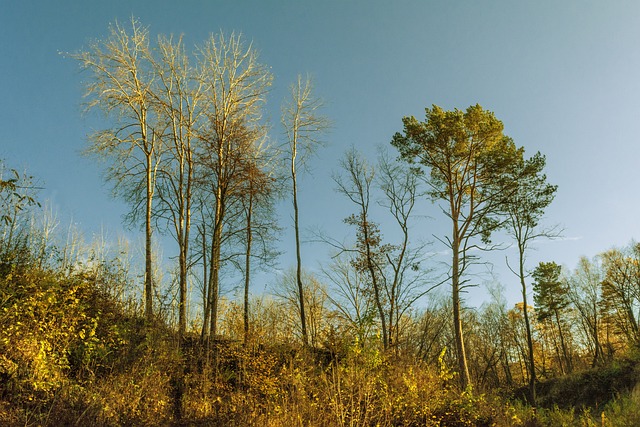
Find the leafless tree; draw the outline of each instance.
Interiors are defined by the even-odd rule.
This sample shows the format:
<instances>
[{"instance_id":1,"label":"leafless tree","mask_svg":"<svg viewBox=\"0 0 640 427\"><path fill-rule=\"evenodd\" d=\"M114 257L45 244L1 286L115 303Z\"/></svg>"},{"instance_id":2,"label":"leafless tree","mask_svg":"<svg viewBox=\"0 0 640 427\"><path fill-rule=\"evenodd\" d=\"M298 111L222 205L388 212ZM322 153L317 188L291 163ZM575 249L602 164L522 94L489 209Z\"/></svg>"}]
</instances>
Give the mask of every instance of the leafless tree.
<instances>
[{"instance_id":1,"label":"leafless tree","mask_svg":"<svg viewBox=\"0 0 640 427\"><path fill-rule=\"evenodd\" d=\"M205 293L204 322L202 332L203 340L217 333L216 329L223 236L230 204L239 198L243 190L247 174L248 160L256 142L262 140L265 130L261 122L266 93L273 79L267 68L258 61L258 54L251 44L246 46L241 36L233 34L227 37L223 33L213 36L199 50L200 77L204 96L204 114L208 125L201 135L201 149L198 153L197 161L203 167L198 179L204 192L209 195L202 200L211 205L213 226L201 229L210 231L208 238L208 274Z\"/></svg>"},{"instance_id":2,"label":"leafless tree","mask_svg":"<svg viewBox=\"0 0 640 427\"><path fill-rule=\"evenodd\" d=\"M356 244L353 253L355 254L353 267L361 274L365 274L373 292L373 299L381 325L383 344L385 351L389 346L388 321L384 298L382 265L386 254L391 248L383 244L380 231L378 225L370 220L370 210L372 199L372 188L376 171L360 155L353 147L340 162L346 177L335 175L334 179L338 192L344 195L356 205L357 213L346 218L345 222L356 227Z\"/></svg>"},{"instance_id":3,"label":"leafless tree","mask_svg":"<svg viewBox=\"0 0 640 427\"><path fill-rule=\"evenodd\" d=\"M187 311L189 266L189 251L197 165L195 155L199 136L203 126L203 84L190 62L181 38L158 37L158 55L154 60L155 73L157 77L158 87L153 100L164 131L159 137L163 139L164 155L157 173L157 194L159 202L156 211L157 219L163 221L178 245L178 269L177 278L179 288L178 315L178 329L180 337L185 335L187 322Z\"/></svg>"},{"instance_id":4,"label":"leafless tree","mask_svg":"<svg viewBox=\"0 0 640 427\"><path fill-rule=\"evenodd\" d=\"M327 314L326 312L327 292L323 283L313 274L302 270L302 280L308 285L304 287L304 293L302 297L304 299L306 311L305 325L307 325L307 331L309 340L308 344L315 348L319 345L326 329ZM295 330L302 336L302 322L299 322L300 316L300 299L297 275L297 271L291 270L283 275L275 285L274 294L286 304L290 322L290 329Z\"/></svg>"},{"instance_id":5,"label":"leafless tree","mask_svg":"<svg viewBox=\"0 0 640 427\"><path fill-rule=\"evenodd\" d=\"M294 215L294 223L296 250L296 274L298 289L302 338L306 346L309 342L304 301L304 287L302 279L302 265L300 243L297 173L298 167L304 165L309 157L321 143L321 135L329 128L329 123L326 117L322 116L319 112L323 105L322 100L313 95L313 84L310 76L303 80L302 76L298 76L297 82L291 86L291 97L283 104L281 121L287 137L288 149L287 154L290 167Z\"/></svg>"},{"instance_id":6,"label":"leafless tree","mask_svg":"<svg viewBox=\"0 0 640 427\"><path fill-rule=\"evenodd\" d=\"M375 324L376 308L370 291L362 275L353 268L355 254L343 252L335 257L331 265L322 269L324 275L332 285L327 296L329 302L334 306L337 313L337 317L343 323L347 324L348 328L361 343L367 342Z\"/></svg>"},{"instance_id":7,"label":"leafless tree","mask_svg":"<svg viewBox=\"0 0 640 427\"><path fill-rule=\"evenodd\" d=\"M352 267L366 278L380 322L384 348L388 349L393 344L398 344L401 318L414 302L428 292L431 288L425 288L425 277L429 270L420 265L423 260L423 246L410 247L410 232L409 225L417 195L417 177L411 170L391 161L384 153L380 154L378 179L376 180L376 170L354 149L347 152L341 163L343 175L338 174L334 176L338 192L344 195L355 205L358 212L345 219L345 222L356 227L356 242L353 248L345 247L334 241L334 247L341 252L349 252L353 254ZM385 243L377 223L373 221L371 211L377 189L381 190L380 205L388 210L400 230L400 240L395 244Z\"/></svg>"},{"instance_id":8,"label":"leafless tree","mask_svg":"<svg viewBox=\"0 0 640 427\"><path fill-rule=\"evenodd\" d=\"M120 196L132 206L129 219L134 225L141 216L145 232L145 313L147 320L151 319L153 312L152 254L152 211L156 186L157 169L160 157L159 125L153 106L153 94L156 90L157 79L151 58L148 30L132 18L130 31L117 23L111 26L109 36L92 44L87 50L71 55L92 75L86 86L87 108L102 110L112 121L112 126L91 136L87 153L107 161L106 179L113 184L114 194Z\"/></svg>"}]
</instances>

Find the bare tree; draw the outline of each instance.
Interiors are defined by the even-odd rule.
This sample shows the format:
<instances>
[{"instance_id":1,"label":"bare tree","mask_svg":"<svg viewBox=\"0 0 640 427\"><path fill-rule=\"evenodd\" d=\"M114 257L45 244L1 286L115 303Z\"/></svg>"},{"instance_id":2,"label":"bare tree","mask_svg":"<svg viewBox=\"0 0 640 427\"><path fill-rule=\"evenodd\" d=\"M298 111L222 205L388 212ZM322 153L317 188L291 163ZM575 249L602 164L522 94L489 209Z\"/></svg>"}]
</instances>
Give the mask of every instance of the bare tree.
<instances>
[{"instance_id":1,"label":"bare tree","mask_svg":"<svg viewBox=\"0 0 640 427\"><path fill-rule=\"evenodd\" d=\"M302 297L305 303L306 314L305 324L307 328L309 343L314 348L318 346L326 328L326 308L327 292L323 283L312 273L302 270L302 279L307 285L304 289L304 293ZM294 270L290 270L283 275L275 285L274 294L286 304L290 322L290 329L297 330L302 337L302 322L297 322L300 318L300 299L297 274Z\"/></svg>"},{"instance_id":2,"label":"bare tree","mask_svg":"<svg viewBox=\"0 0 640 427\"><path fill-rule=\"evenodd\" d=\"M188 289L187 284L189 273L189 246L191 239L192 212L195 192L196 164L195 153L203 122L203 100L202 83L191 66L181 38L158 37L158 56L154 61L158 84L158 88L154 100L165 133L159 136L163 139L165 150L162 163L158 169L157 184L157 194L159 202L157 210L157 218L165 221L168 229L178 245L178 282L179 290L178 313L178 329L180 337L186 333Z\"/></svg>"},{"instance_id":3,"label":"bare tree","mask_svg":"<svg viewBox=\"0 0 640 427\"><path fill-rule=\"evenodd\" d=\"M370 291L362 275L353 268L355 254L343 252L335 256L333 263L327 268L322 269L323 274L333 285L327 296L329 302L334 306L337 313L337 317L342 323L346 323L348 327L361 343L365 343L369 337L375 324L376 308Z\"/></svg>"},{"instance_id":4,"label":"bare tree","mask_svg":"<svg viewBox=\"0 0 640 427\"><path fill-rule=\"evenodd\" d=\"M353 260L353 267L361 274L365 274L373 292L373 299L380 319L384 350L389 349L388 319L385 307L382 272L381 268L384 258L391 248L382 244L381 234L378 225L370 220L371 193L375 174L374 169L352 148L345 156L341 163L342 168L347 178L337 175L333 178L337 186L337 191L344 195L356 205L357 213L346 218L345 222L356 227L356 245L353 251L356 255Z\"/></svg>"},{"instance_id":5,"label":"bare tree","mask_svg":"<svg viewBox=\"0 0 640 427\"><path fill-rule=\"evenodd\" d=\"M159 130L153 105L153 96L157 82L154 68L152 64L148 30L132 18L130 33L118 23L111 26L109 36L92 44L88 50L71 55L81 63L82 68L91 72L91 79L86 85L86 95L89 99L88 109L100 109L113 120L113 127L92 134L87 152L109 162L106 172L106 179L113 183L114 194L121 197L133 207L128 218L134 225L142 215L145 233L145 314L148 321L153 316L152 250L152 210L156 185L156 175L160 154Z\"/></svg>"},{"instance_id":6,"label":"bare tree","mask_svg":"<svg viewBox=\"0 0 640 427\"><path fill-rule=\"evenodd\" d=\"M356 227L356 242L352 249L333 241L328 242L341 252L353 253L352 267L365 277L380 320L384 348L389 349L393 343L397 348L400 335L400 325L402 317L415 301L430 291L424 288L427 270L419 267L423 257L423 245L411 248L409 225L417 195L417 176L413 171L391 161L384 153L380 153L378 179L376 180L376 169L369 165L356 150L352 149L346 153L341 163L344 175L334 175L338 192L344 195L356 205L357 212L344 220L346 223ZM378 204L388 210L398 227L400 234L399 240L396 244L384 243L378 224L371 220L371 210L376 188L382 191Z\"/></svg>"},{"instance_id":7,"label":"bare tree","mask_svg":"<svg viewBox=\"0 0 640 427\"><path fill-rule=\"evenodd\" d=\"M297 82L291 86L291 98L283 105L281 121L287 136L288 147L287 154L290 167L294 214L294 223L296 250L296 272L300 309L300 317L303 343L309 345L304 302L304 288L302 278L302 267L300 243L299 216L297 182L297 167L304 165L309 157L321 142L320 137L322 133L328 129L329 125L328 119L318 113L323 105L322 100L313 96L313 85L310 76L305 79L298 75Z\"/></svg>"},{"instance_id":8,"label":"bare tree","mask_svg":"<svg viewBox=\"0 0 640 427\"><path fill-rule=\"evenodd\" d=\"M204 93L204 112L207 122L207 129L200 135L202 148L196 159L203 166L198 178L202 184L202 190L209 195L202 199L211 204L213 226L205 228L210 231L207 284L202 335L203 339L216 334L223 235L230 203L239 198L244 188L243 183L246 179L248 160L256 142L262 139L265 129L261 123L263 106L267 90L273 79L267 68L259 62L257 52L251 45L246 46L240 35L232 34L228 38L223 33L212 37L200 48L200 77Z\"/></svg>"},{"instance_id":9,"label":"bare tree","mask_svg":"<svg viewBox=\"0 0 640 427\"><path fill-rule=\"evenodd\" d=\"M425 244L411 245L410 238L410 223L418 196L418 176L414 170L391 160L385 151L381 151L378 160L379 172L377 181L383 195L379 203L389 211L400 231L400 237L399 242L391 246L391 250L385 253L386 265L390 272L382 277L388 303L389 333L389 339L394 341L396 346L399 344L401 318L413 305L417 300L442 283L435 283L426 288L426 277L431 271L423 265Z\"/></svg>"}]
</instances>

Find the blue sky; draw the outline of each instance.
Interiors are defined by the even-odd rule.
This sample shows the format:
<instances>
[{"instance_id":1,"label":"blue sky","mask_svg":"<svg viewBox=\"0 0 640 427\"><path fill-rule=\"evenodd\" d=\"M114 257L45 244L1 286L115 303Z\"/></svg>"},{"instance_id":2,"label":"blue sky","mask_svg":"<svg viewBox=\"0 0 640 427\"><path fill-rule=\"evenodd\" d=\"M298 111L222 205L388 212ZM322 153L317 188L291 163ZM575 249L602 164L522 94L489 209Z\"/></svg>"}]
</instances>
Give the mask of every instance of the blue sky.
<instances>
[{"instance_id":1,"label":"blue sky","mask_svg":"<svg viewBox=\"0 0 640 427\"><path fill-rule=\"evenodd\" d=\"M450 110L480 103L504 122L506 133L531 154L539 150L547 155L549 180L559 186L557 199L548 211L548 222L563 225L565 239L541 244L531 258L532 267L537 260L554 260L573 269L580 255L590 256L640 237L638 185L640 178L640 1L379 1L103 1L33 1L5 2L0 13L0 124L0 155L10 167L25 168L44 183L43 198L50 199L62 218L73 218L88 237L104 228L114 235L121 229L120 218L127 208L111 198L95 162L79 155L98 118L82 116L82 79L76 63L58 52L75 52L107 34L109 23L137 18L155 34L184 34L188 43L198 43L219 30L241 32L261 53L261 60L270 66L275 78L266 113L273 125L272 138L280 138L279 109L287 88L298 73L311 73L334 127L327 137L328 146L314 160L313 177L303 177L301 184L301 220L306 227L324 229L339 238L348 237L341 221L352 209L335 195L330 174L338 168L338 159L352 145L373 157L377 145L388 145L394 132L402 130L401 117L408 115L424 118L424 107L436 104ZM447 233L446 223L436 220L421 222L415 233L426 239ZM302 253L311 269L326 257L327 249L309 244ZM511 290L513 278L497 265L501 281ZM440 217L438 210L426 202L423 214ZM290 209L280 212L283 226L290 226ZM292 248L291 234L283 235L283 249ZM294 258L285 254L280 263L287 269Z\"/></svg>"}]
</instances>

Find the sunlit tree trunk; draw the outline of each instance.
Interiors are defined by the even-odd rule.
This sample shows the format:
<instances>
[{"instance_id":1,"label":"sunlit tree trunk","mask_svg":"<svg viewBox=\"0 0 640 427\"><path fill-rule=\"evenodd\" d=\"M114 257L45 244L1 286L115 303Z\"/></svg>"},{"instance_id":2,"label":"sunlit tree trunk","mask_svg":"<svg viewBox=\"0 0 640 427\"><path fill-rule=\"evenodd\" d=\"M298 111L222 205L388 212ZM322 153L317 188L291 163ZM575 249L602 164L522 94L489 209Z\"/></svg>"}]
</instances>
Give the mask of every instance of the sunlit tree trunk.
<instances>
[{"instance_id":1,"label":"sunlit tree trunk","mask_svg":"<svg viewBox=\"0 0 640 427\"><path fill-rule=\"evenodd\" d=\"M452 278L451 276L452 288L453 322L459 373L463 387L466 387L470 382L470 378L464 341L463 328L461 314L460 285L460 279L459 275L460 267L459 249L460 243L458 237L458 222L454 219L453 228L453 232L452 247L453 251L452 264Z\"/></svg>"}]
</instances>

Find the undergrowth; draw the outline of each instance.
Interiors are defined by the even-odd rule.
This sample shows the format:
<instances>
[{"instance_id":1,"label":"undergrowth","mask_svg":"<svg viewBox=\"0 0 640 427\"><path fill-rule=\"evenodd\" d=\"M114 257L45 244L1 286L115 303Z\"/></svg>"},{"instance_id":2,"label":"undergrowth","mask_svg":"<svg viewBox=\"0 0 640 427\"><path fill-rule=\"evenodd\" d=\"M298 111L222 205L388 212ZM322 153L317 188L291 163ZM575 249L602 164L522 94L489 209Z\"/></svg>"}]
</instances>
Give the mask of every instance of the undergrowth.
<instances>
[{"instance_id":1,"label":"undergrowth","mask_svg":"<svg viewBox=\"0 0 640 427\"><path fill-rule=\"evenodd\" d=\"M640 426L640 388L632 388L633 375L623 387L615 380L630 366L622 364L581 376L568 377L548 386L541 398L564 403L559 397L571 392L574 397L595 387L606 387L618 397L591 402L583 398L584 407L576 404L535 408L475 389L459 390L456 376L445 363L444 350L436 367L397 352L382 353L377 347L354 340L345 343L337 354L302 347L293 343L240 342L231 340L213 340L208 348L200 343L199 335L187 336L182 342L160 318L153 324L146 323L137 309L113 297L102 281L89 271L68 273L11 262L0 266L0 426L155 426L159 425L210 426L383 426Z\"/></svg>"}]
</instances>

